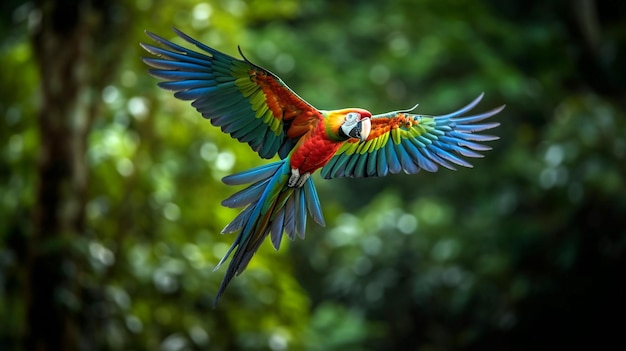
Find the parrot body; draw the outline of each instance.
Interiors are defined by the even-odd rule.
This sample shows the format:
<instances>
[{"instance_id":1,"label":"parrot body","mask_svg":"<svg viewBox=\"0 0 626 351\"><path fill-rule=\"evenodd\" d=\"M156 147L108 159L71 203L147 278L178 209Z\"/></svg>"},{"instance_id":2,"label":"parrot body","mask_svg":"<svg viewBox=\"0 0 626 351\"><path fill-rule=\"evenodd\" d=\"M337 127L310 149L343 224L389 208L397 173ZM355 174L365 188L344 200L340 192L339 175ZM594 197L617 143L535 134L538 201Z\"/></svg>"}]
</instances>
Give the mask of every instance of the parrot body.
<instances>
[{"instance_id":1,"label":"parrot body","mask_svg":"<svg viewBox=\"0 0 626 351\"><path fill-rule=\"evenodd\" d=\"M263 158L280 157L280 161L261 166L222 178L226 185L250 185L221 202L225 207L244 208L221 232L228 233L237 232L238 236L215 269L233 255L215 299L216 304L232 278L243 272L265 238L269 236L274 248L278 251L284 232L292 240L297 236L305 238L307 212L319 225L325 225L318 196L310 175L320 168L323 178L354 177L373 177L399 173L416 174L421 168L434 173L441 166L454 170L456 165L471 167L462 157L483 157L477 152L491 149L481 143L499 138L475 133L496 127L498 123L480 123L502 110L504 106L480 114L465 116L481 99L483 94L466 106L452 113L440 116L420 115L409 113L416 108L375 115L364 109L354 108L326 111L317 109L299 97L272 73L248 61L240 52L242 59L236 59L207 46L175 29L176 34L205 53L193 51L148 32L149 36L167 49L143 44L143 48L158 58L143 58L151 68L151 74L166 81L159 83L162 88L174 91L177 98L192 101L192 105L207 119L237 140L247 143Z\"/></svg>"}]
</instances>

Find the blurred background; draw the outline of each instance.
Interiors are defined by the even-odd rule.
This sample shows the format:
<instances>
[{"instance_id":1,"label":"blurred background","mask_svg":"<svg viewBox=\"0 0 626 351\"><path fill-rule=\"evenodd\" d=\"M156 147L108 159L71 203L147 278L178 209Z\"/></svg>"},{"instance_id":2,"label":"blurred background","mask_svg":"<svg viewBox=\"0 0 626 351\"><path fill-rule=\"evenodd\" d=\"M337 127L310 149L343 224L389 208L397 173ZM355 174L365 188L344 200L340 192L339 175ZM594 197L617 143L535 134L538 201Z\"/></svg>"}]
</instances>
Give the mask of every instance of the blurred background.
<instances>
[{"instance_id":1,"label":"blurred background","mask_svg":"<svg viewBox=\"0 0 626 351\"><path fill-rule=\"evenodd\" d=\"M81 0L2 1L0 6L0 350L26 350L529 350L580 347L597 350L626 350L625 294L626 250L626 1L492 0L305 1ZM483 159L473 161L475 168L372 179L316 180L327 223L325 229L310 222L306 240L285 241L279 253L265 243L245 273L233 282L215 310L210 307L225 270L211 271L235 237L218 233L238 212L221 207L219 202L237 190L219 182L224 175L268 162L210 125L190 106L156 87L157 80L146 73L139 42L151 42L144 29L172 39L172 25L231 56L240 44L248 58L276 73L307 101L322 109L356 106L378 113L420 105L418 113L435 114L450 112L486 92L477 112L508 105L495 119L503 124L494 133L501 137Z\"/></svg>"}]
</instances>

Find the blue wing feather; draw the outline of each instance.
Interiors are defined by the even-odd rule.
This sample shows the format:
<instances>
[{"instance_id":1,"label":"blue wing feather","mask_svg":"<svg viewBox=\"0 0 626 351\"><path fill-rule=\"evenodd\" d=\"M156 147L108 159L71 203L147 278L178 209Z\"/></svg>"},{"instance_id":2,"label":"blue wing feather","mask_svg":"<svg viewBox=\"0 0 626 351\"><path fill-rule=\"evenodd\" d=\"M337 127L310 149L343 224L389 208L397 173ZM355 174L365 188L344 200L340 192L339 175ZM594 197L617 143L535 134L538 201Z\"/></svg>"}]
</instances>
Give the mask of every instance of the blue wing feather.
<instances>
[{"instance_id":1,"label":"blue wing feather","mask_svg":"<svg viewBox=\"0 0 626 351\"><path fill-rule=\"evenodd\" d=\"M379 149L381 150L377 150L377 162L376 173L369 173L372 174L376 174L380 176L386 176L388 173L389 169L387 161L386 153L384 149ZM376 157L376 155L373 156Z\"/></svg>"},{"instance_id":2,"label":"blue wing feather","mask_svg":"<svg viewBox=\"0 0 626 351\"><path fill-rule=\"evenodd\" d=\"M393 174L398 174L401 170L401 165L397 155L393 147L393 141L389 140L387 144L385 145L384 150L385 150L388 163L389 172Z\"/></svg>"},{"instance_id":3,"label":"blue wing feather","mask_svg":"<svg viewBox=\"0 0 626 351\"><path fill-rule=\"evenodd\" d=\"M378 150L373 150L371 155L369 156L367 166L366 174L370 174L375 173L379 163Z\"/></svg>"},{"instance_id":4,"label":"blue wing feather","mask_svg":"<svg viewBox=\"0 0 626 351\"><path fill-rule=\"evenodd\" d=\"M463 166L468 168L472 168L473 166L468 162L464 160L445 150L433 144L432 148L437 155L446 160L454 163L460 166Z\"/></svg>"},{"instance_id":5,"label":"blue wing feather","mask_svg":"<svg viewBox=\"0 0 626 351\"><path fill-rule=\"evenodd\" d=\"M217 85L217 82L206 80L186 80L182 81L174 81L160 82L156 84L163 89L175 91L182 90L188 90L205 88L214 87ZM215 87L211 89L216 89Z\"/></svg>"},{"instance_id":6,"label":"blue wing feather","mask_svg":"<svg viewBox=\"0 0 626 351\"><path fill-rule=\"evenodd\" d=\"M360 156L360 154L356 153L349 158L347 164L346 162L345 171L348 172L354 175L357 162Z\"/></svg>"},{"instance_id":7,"label":"blue wing feather","mask_svg":"<svg viewBox=\"0 0 626 351\"><path fill-rule=\"evenodd\" d=\"M162 70L158 70L154 69L149 71L155 77L167 80L183 80L192 79L210 81L215 81L215 77L213 74L201 72L190 72L178 71Z\"/></svg>"},{"instance_id":8,"label":"blue wing feather","mask_svg":"<svg viewBox=\"0 0 626 351\"><path fill-rule=\"evenodd\" d=\"M177 62L168 60L151 58L143 58L144 62L152 67L160 69L175 70L182 70L190 72L206 72L206 66L199 65L191 63L183 62ZM153 69L148 72L152 73Z\"/></svg>"},{"instance_id":9,"label":"blue wing feather","mask_svg":"<svg viewBox=\"0 0 626 351\"><path fill-rule=\"evenodd\" d=\"M410 148L411 143L405 143L395 144L394 142L394 148L397 155L401 165L401 169L408 174L413 174L417 173L419 169L417 165L413 162L405 146L409 146Z\"/></svg>"}]
</instances>

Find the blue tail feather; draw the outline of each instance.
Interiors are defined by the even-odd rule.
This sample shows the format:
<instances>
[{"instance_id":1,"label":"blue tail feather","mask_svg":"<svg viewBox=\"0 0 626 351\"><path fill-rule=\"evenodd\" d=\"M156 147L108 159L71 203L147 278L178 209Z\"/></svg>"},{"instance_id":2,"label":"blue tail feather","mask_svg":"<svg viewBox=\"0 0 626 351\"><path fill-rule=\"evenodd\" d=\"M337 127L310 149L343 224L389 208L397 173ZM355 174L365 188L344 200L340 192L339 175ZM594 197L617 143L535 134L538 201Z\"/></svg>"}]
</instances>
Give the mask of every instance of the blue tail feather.
<instances>
[{"instance_id":1,"label":"blue tail feather","mask_svg":"<svg viewBox=\"0 0 626 351\"><path fill-rule=\"evenodd\" d=\"M316 189L313 182L310 177L305 183L302 189L304 192L304 196L307 206L309 213L312 217L316 223L317 223L321 226L325 226L325 223Z\"/></svg>"},{"instance_id":2,"label":"blue tail feather","mask_svg":"<svg viewBox=\"0 0 626 351\"><path fill-rule=\"evenodd\" d=\"M277 251L280 247L280 242L281 244L283 234L285 210L283 208L275 217L271 225L271 241L273 246Z\"/></svg>"},{"instance_id":3,"label":"blue tail feather","mask_svg":"<svg viewBox=\"0 0 626 351\"><path fill-rule=\"evenodd\" d=\"M243 228L245 224L249 220L252 213L253 207L249 206L238 214L221 232L222 234L226 234L235 232Z\"/></svg>"},{"instance_id":4,"label":"blue tail feather","mask_svg":"<svg viewBox=\"0 0 626 351\"><path fill-rule=\"evenodd\" d=\"M228 198L222 201L222 205L226 207L233 208L238 208L243 207L253 202L256 202L261 197L264 190L267 182L269 182L269 179L259 181L240 191L232 195Z\"/></svg>"},{"instance_id":5,"label":"blue tail feather","mask_svg":"<svg viewBox=\"0 0 626 351\"><path fill-rule=\"evenodd\" d=\"M324 225L324 221L316 190L310 177L302 188L291 188L286 185L291 171L288 158L283 160L224 177L223 182L230 185L239 185L252 183L248 187L240 191L223 201L223 205L230 207L238 207L247 206L237 217L224 228L223 233L238 232L236 239L214 270L218 269L233 254L214 301L214 307L232 279L244 271L254 254L268 235L274 248L278 250L284 233L293 240L296 235L303 238L306 227L307 209L311 216L317 223Z\"/></svg>"},{"instance_id":6,"label":"blue tail feather","mask_svg":"<svg viewBox=\"0 0 626 351\"><path fill-rule=\"evenodd\" d=\"M296 197L295 195L296 211L296 232L301 239L304 239L306 230L306 202L304 197L305 195L302 189L296 189L295 191Z\"/></svg>"}]
</instances>

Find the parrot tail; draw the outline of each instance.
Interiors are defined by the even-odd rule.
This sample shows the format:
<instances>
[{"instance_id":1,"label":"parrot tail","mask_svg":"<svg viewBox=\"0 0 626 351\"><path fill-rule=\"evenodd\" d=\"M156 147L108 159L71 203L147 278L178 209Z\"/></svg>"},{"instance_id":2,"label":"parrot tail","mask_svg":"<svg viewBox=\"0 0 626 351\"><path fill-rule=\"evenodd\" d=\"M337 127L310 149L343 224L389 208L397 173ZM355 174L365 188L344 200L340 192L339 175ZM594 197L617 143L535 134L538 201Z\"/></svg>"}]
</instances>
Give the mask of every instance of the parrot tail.
<instances>
[{"instance_id":1,"label":"parrot tail","mask_svg":"<svg viewBox=\"0 0 626 351\"><path fill-rule=\"evenodd\" d=\"M293 241L297 234L301 239L305 236L307 209L312 218L321 226L325 225L317 193L311 177L301 188L287 186L291 170L287 159L224 177L222 181L228 185L241 185L251 183L248 187L234 194L222 202L223 206L231 208L240 208L245 206L244 210L223 229L222 233L240 232L232 245L214 269L218 270L233 252L232 259L228 266L227 271L222 281L213 305L215 307L220 297L233 277L242 273L266 236L269 234L273 246L278 251L284 232Z\"/></svg>"}]
</instances>

